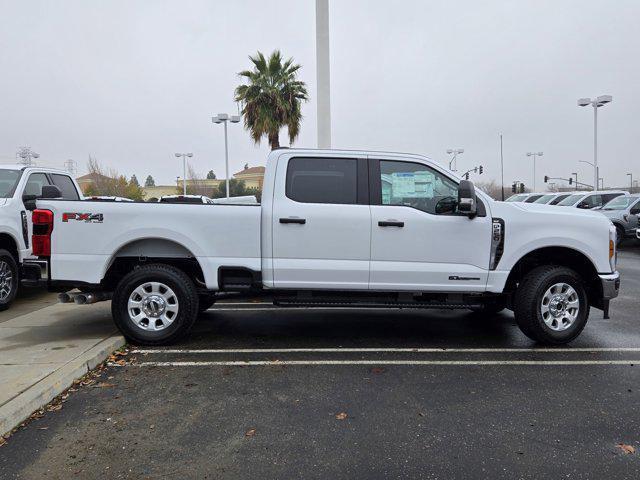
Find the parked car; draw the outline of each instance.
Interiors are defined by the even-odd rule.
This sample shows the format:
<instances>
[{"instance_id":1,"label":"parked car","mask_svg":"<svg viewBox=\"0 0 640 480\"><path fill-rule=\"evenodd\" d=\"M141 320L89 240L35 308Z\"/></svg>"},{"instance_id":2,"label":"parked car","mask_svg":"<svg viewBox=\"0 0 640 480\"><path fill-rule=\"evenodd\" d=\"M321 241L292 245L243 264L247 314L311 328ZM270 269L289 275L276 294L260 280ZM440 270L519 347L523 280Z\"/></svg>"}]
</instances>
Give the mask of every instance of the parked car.
<instances>
[{"instance_id":1,"label":"parked car","mask_svg":"<svg viewBox=\"0 0 640 480\"><path fill-rule=\"evenodd\" d=\"M81 200L81 191L73 178L65 171L50 168L32 167L18 165L0 165L0 310L6 310L15 297L18 290L21 266L25 259L31 256L32 215L27 213L27 206L42 194L42 187L54 185L58 187L60 198L67 200Z\"/></svg>"},{"instance_id":2,"label":"parked car","mask_svg":"<svg viewBox=\"0 0 640 480\"><path fill-rule=\"evenodd\" d=\"M558 203L568 197L571 193L549 193L551 194L546 194L540 197L532 203L554 205Z\"/></svg>"},{"instance_id":3,"label":"parked car","mask_svg":"<svg viewBox=\"0 0 640 480\"><path fill-rule=\"evenodd\" d=\"M640 214L640 193L626 196L620 196L610 201L597 211L603 214L610 219L616 228L617 232L617 238L618 246L626 237L634 237L638 224L638 214Z\"/></svg>"},{"instance_id":4,"label":"parked car","mask_svg":"<svg viewBox=\"0 0 640 480\"><path fill-rule=\"evenodd\" d=\"M625 191L596 191L575 193L569 196L555 205L560 206L565 206L583 209L592 209L600 207L615 198L621 196L627 196L630 194Z\"/></svg>"},{"instance_id":5,"label":"parked car","mask_svg":"<svg viewBox=\"0 0 640 480\"><path fill-rule=\"evenodd\" d=\"M505 200L507 202L514 202L533 203L545 194L542 193L525 193L513 195Z\"/></svg>"},{"instance_id":6,"label":"parked car","mask_svg":"<svg viewBox=\"0 0 640 480\"><path fill-rule=\"evenodd\" d=\"M167 195L159 198L158 203L169 203L192 204L213 204L213 199L203 195Z\"/></svg>"},{"instance_id":7,"label":"parked car","mask_svg":"<svg viewBox=\"0 0 640 480\"><path fill-rule=\"evenodd\" d=\"M88 303L109 299L116 327L134 344L160 345L174 342L192 328L199 311L210 307L219 292L269 296L279 306L465 308L492 313L509 307L524 334L541 343L562 344L575 339L586 325L590 306L608 312L609 300L617 296L620 282L616 266L615 227L600 213L524 203L498 202L430 159L417 155L359 151L278 149L268 154L262 205L194 205L73 201L41 198L33 212L38 259L31 262L29 279L62 292L79 287L84 293L62 295L61 300ZM87 212L91 221L80 221L69 212Z\"/></svg>"}]
</instances>

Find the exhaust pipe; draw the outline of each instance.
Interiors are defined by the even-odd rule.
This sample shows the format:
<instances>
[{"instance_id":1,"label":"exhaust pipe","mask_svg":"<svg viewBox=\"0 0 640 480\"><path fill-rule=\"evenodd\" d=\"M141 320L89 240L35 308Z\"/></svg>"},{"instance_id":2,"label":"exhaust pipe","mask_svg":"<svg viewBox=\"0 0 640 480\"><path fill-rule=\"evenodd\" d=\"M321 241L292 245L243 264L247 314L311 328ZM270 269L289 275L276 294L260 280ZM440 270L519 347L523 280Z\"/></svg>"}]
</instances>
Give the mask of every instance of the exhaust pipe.
<instances>
[{"instance_id":1,"label":"exhaust pipe","mask_svg":"<svg viewBox=\"0 0 640 480\"><path fill-rule=\"evenodd\" d=\"M82 293L75 295L74 299L75 303L81 305L97 303L97 302L109 300L113 297L111 292L96 292L94 293Z\"/></svg>"},{"instance_id":2,"label":"exhaust pipe","mask_svg":"<svg viewBox=\"0 0 640 480\"><path fill-rule=\"evenodd\" d=\"M70 303L74 302L74 296L75 295L64 292L65 293L59 293L58 298L59 303Z\"/></svg>"}]
</instances>

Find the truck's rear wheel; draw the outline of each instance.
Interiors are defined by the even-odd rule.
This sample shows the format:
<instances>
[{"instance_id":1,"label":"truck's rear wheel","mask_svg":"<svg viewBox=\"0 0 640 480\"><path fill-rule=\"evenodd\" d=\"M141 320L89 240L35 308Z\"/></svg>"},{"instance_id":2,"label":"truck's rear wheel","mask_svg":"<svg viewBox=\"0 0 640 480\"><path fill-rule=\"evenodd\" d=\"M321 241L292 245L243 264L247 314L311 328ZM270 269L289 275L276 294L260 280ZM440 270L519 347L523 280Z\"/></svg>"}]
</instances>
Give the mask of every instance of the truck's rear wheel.
<instances>
[{"instance_id":1,"label":"truck's rear wheel","mask_svg":"<svg viewBox=\"0 0 640 480\"><path fill-rule=\"evenodd\" d=\"M8 251L4 249L0 249L0 311L7 309L16 296L19 285L18 273L18 269L16 261L12 254Z\"/></svg>"},{"instance_id":2,"label":"truck's rear wheel","mask_svg":"<svg viewBox=\"0 0 640 480\"><path fill-rule=\"evenodd\" d=\"M533 340L548 344L565 344L576 338L583 330L587 322L589 311L588 299L584 285L578 274L569 268L557 266L541 266L528 273L524 280L520 284L515 296L514 311L516 321L523 333Z\"/></svg>"},{"instance_id":3,"label":"truck's rear wheel","mask_svg":"<svg viewBox=\"0 0 640 480\"><path fill-rule=\"evenodd\" d=\"M161 264L151 264L135 269L124 277L117 286L112 299L112 315L117 326L124 336L133 343L141 345L161 345L173 343L188 332L196 319L198 312L198 297L196 288L192 280L182 271L172 266Z\"/></svg>"}]
</instances>

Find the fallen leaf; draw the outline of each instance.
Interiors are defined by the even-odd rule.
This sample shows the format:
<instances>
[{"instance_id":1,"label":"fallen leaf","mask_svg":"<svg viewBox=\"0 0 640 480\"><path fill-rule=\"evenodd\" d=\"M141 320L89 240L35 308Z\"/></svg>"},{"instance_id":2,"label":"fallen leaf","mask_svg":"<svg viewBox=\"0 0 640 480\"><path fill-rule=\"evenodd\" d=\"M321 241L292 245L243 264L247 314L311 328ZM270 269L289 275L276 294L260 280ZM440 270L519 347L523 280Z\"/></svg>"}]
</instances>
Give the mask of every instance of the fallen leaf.
<instances>
[{"instance_id":1,"label":"fallen leaf","mask_svg":"<svg viewBox=\"0 0 640 480\"><path fill-rule=\"evenodd\" d=\"M51 412L56 411L58 411L62 409L62 404L54 404L56 405L51 405L47 407L47 411Z\"/></svg>"},{"instance_id":2,"label":"fallen leaf","mask_svg":"<svg viewBox=\"0 0 640 480\"><path fill-rule=\"evenodd\" d=\"M106 388L115 387L116 385L112 383L102 382L100 382L92 386L92 388Z\"/></svg>"},{"instance_id":3,"label":"fallen leaf","mask_svg":"<svg viewBox=\"0 0 640 480\"><path fill-rule=\"evenodd\" d=\"M342 412L335 415L335 418L339 420L345 420L347 418L347 414L346 412Z\"/></svg>"},{"instance_id":4,"label":"fallen leaf","mask_svg":"<svg viewBox=\"0 0 640 480\"><path fill-rule=\"evenodd\" d=\"M43 427L38 427L38 430L48 430L49 427L45 427L47 426Z\"/></svg>"},{"instance_id":5,"label":"fallen leaf","mask_svg":"<svg viewBox=\"0 0 640 480\"><path fill-rule=\"evenodd\" d=\"M0 447L6 444L7 442L5 438L4 437L0 437Z\"/></svg>"},{"instance_id":6,"label":"fallen leaf","mask_svg":"<svg viewBox=\"0 0 640 480\"><path fill-rule=\"evenodd\" d=\"M248 430L245 434L246 437L253 437L255 435L256 431L255 427L254 429L252 429Z\"/></svg>"},{"instance_id":7,"label":"fallen leaf","mask_svg":"<svg viewBox=\"0 0 640 480\"><path fill-rule=\"evenodd\" d=\"M635 448L631 445L623 444L621 443L616 446L626 454L634 454L635 452Z\"/></svg>"}]
</instances>

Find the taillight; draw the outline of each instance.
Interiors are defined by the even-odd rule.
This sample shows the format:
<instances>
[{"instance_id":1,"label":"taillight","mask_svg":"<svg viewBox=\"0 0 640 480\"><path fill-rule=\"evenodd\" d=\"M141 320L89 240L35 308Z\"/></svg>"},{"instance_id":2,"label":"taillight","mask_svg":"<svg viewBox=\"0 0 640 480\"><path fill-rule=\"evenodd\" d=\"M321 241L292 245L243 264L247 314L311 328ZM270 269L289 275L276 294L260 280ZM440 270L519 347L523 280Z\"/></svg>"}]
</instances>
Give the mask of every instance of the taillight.
<instances>
[{"instance_id":1,"label":"taillight","mask_svg":"<svg viewBox=\"0 0 640 480\"><path fill-rule=\"evenodd\" d=\"M32 240L32 251L34 256L51 256L51 235L53 228L53 211L41 209L35 209L32 214L33 231Z\"/></svg>"}]
</instances>

